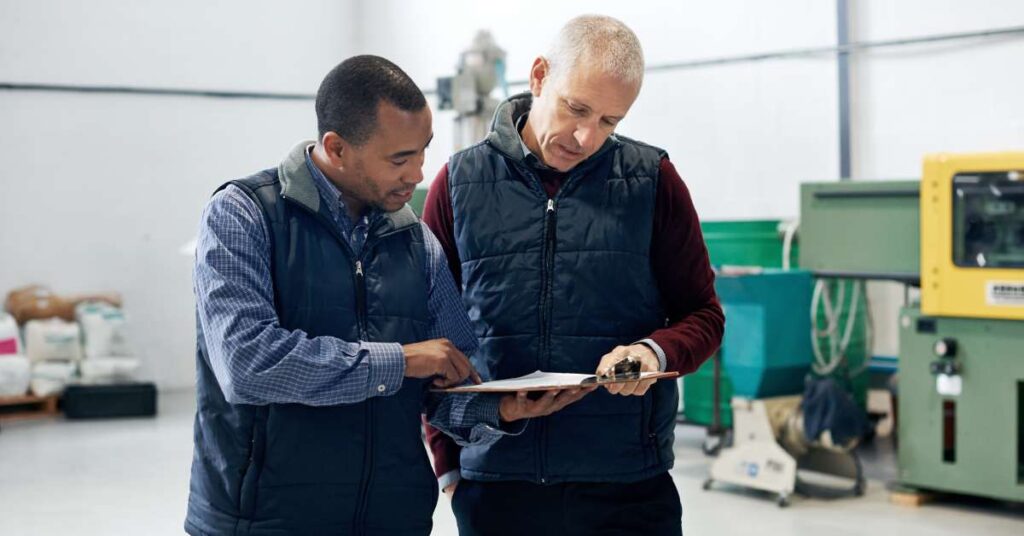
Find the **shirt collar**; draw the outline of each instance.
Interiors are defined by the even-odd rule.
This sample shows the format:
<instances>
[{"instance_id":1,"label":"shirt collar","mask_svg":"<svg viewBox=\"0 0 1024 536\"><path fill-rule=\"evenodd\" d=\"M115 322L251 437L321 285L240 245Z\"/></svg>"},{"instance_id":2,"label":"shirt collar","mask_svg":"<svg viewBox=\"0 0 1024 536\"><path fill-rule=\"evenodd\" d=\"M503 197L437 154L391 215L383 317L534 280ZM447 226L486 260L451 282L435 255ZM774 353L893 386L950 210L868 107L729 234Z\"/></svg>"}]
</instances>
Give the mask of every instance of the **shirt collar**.
<instances>
[{"instance_id":1,"label":"shirt collar","mask_svg":"<svg viewBox=\"0 0 1024 536\"><path fill-rule=\"evenodd\" d=\"M349 218L343 195L339 188L325 176L323 172L316 166L312 159L311 154L314 145L312 144L306 147L305 155L306 163L313 178L317 188L321 196L326 202L332 217L336 220L343 217L347 222ZM372 221L378 216L379 210L371 206L362 219L365 223Z\"/></svg>"},{"instance_id":2,"label":"shirt collar","mask_svg":"<svg viewBox=\"0 0 1024 536\"><path fill-rule=\"evenodd\" d=\"M525 126L529 114L528 112L522 114L515 122L516 130L518 138L525 160L532 166L538 169L542 169L546 170L551 168L545 164L544 164L542 160L530 150L523 140L522 135L522 131Z\"/></svg>"}]
</instances>

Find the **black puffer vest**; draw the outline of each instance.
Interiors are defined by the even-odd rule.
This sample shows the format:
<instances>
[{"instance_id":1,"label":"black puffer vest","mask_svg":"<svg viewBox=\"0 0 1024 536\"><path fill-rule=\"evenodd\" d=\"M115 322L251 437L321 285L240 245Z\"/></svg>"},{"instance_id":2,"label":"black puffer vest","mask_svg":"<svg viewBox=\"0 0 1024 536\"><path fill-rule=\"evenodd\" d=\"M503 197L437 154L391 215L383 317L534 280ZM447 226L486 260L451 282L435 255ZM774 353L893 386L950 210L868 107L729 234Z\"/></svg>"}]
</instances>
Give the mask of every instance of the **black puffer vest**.
<instances>
[{"instance_id":1,"label":"black puffer vest","mask_svg":"<svg viewBox=\"0 0 1024 536\"><path fill-rule=\"evenodd\" d=\"M195 450L186 530L193 533L262 535L303 534L429 534L438 491L421 438L421 414L427 385L421 380L408 379L394 396L368 398L362 403L329 407L313 407L296 404L247 405L227 403L209 365L201 327L198 334L198 405L195 429ZM309 337L330 336L350 340L409 343L426 339L429 320L422 228L409 207L386 216L372 229L361 255L355 256L330 219L304 162L305 143L296 148L280 167L234 182L261 206L270 229L272 248L271 266L278 317L282 328L307 332Z\"/></svg>"},{"instance_id":2,"label":"black puffer vest","mask_svg":"<svg viewBox=\"0 0 1024 536\"><path fill-rule=\"evenodd\" d=\"M461 263L464 299L482 346L473 358L475 367L500 380L540 370L557 372L594 373L602 356L617 345L631 344L665 325L666 320L649 261L656 187L663 150L613 135L597 153L571 171L558 194L550 200L523 153L514 121L529 110L530 96L524 93L504 102L498 109L488 139L453 156L449 163L449 188L454 215L454 234ZM462 476L476 480L526 480L541 483L572 481L625 482L646 478L666 471L673 463L672 443L678 392L674 381L659 382L643 397L612 396L603 388L550 417L532 420L524 433L489 446L464 448L461 457Z\"/></svg>"}]
</instances>

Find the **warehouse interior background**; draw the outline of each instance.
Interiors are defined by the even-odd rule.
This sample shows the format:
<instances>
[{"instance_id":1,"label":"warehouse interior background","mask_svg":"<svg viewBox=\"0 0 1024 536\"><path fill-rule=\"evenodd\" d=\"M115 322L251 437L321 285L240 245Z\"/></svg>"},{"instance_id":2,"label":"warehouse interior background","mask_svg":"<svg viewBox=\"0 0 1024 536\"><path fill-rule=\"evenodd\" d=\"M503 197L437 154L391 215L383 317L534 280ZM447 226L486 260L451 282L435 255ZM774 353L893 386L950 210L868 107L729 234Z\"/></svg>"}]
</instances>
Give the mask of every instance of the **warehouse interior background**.
<instances>
[{"instance_id":1,"label":"warehouse interior background","mask_svg":"<svg viewBox=\"0 0 1024 536\"><path fill-rule=\"evenodd\" d=\"M36 467L17 468L20 452L35 450L27 459L48 466L39 452L59 452L41 443L88 442L92 434L115 434L128 445L141 436L177 444L138 462L179 476L171 482L154 477L139 486L143 496L124 502L125 518L113 520L82 506L25 508L0 499L0 534L51 534L79 515L93 520L97 534L129 533L128 527L148 527L147 534L181 534L191 448L191 399L195 384L195 324L191 248L203 206L219 184L277 164L296 141L316 136L312 96L324 74L346 56L368 53L384 56L404 68L436 104L436 79L455 74L456 63L479 30L488 30L505 53L512 92L521 91L531 63L567 19L585 12L611 15L627 23L641 39L648 66L681 66L647 72L639 99L616 131L665 148L688 185L702 221L789 220L800 217L800 184L841 180L839 64L836 1L792 0L524 2L360 0L120 2L114 0L21 2L0 1L0 267L0 293L29 284L43 284L58 292L116 291L122 295L131 345L140 363L138 377L156 383L162 401L179 401L172 435L161 436L163 412L137 435L125 428L90 428L58 420L0 424L0 497L14 497ZM1017 28L1002 35L853 50L849 54L849 181L920 180L925 154L1024 151L1024 3L1013 0L903 0L848 0L848 43L863 43ZM837 534L918 533L1021 534L1024 510L1012 504L945 504L902 510L887 503L884 482L870 484L869 507L851 500L806 501L782 511L751 496L700 492L706 462L698 447L704 432L689 431L678 465L689 483L683 488L684 526L696 534L753 534L761 516L772 534L809 534L825 527ZM902 284L876 281L867 284L875 332L870 355L894 359L899 351L898 315L905 298ZM54 475L49 490L90 500L91 478L116 469L114 460L81 459L58 463L68 476L68 488ZM454 112L434 109L434 138L424 165L425 188L452 152ZM435 534L454 530L441 499ZM756 55L809 50L816 52L755 60ZM101 500L119 501L119 494L106 484ZM748 527L733 519L749 508ZM832 510L844 510L846 518L830 518ZM26 511L51 520L30 520ZM133 480L118 479L130 491Z\"/></svg>"}]
</instances>

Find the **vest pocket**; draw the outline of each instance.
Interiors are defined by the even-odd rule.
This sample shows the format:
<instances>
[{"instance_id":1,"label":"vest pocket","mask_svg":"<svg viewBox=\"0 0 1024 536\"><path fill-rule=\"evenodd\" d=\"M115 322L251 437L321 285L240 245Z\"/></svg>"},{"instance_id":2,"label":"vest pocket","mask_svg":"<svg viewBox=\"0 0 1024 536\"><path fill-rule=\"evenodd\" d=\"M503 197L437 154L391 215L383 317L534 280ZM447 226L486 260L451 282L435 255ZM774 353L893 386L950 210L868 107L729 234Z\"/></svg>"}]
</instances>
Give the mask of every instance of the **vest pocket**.
<instances>
[{"instance_id":1,"label":"vest pocket","mask_svg":"<svg viewBox=\"0 0 1024 536\"><path fill-rule=\"evenodd\" d=\"M652 457L654 463L660 463L657 447L657 438L653 421L655 413L654 408L654 395L653 390L649 390L642 398L641 429L641 443L643 447L646 467L652 465Z\"/></svg>"},{"instance_id":2,"label":"vest pocket","mask_svg":"<svg viewBox=\"0 0 1024 536\"><path fill-rule=\"evenodd\" d=\"M256 498L259 478L263 463L266 441L266 424L264 412L260 410L255 417L252 424L251 438L248 458L241 470L241 483L239 495L239 509L240 517L244 519L252 519L255 512Z\"/></svg>"},{"instance_id":3,"label":"vest pocket","mask_svg":"<svg viewBox=\"0 0 1024 536\"><path fill-rule=\"evenodd\" d=\"M297 404L273 404L267 407L269 412L265 426L266 442L259 486L264 490L282 487L330 485L335 486L358 486L362 479L363 469L362 462L367 444L366 425L366 402L356 404L316 407Z\"/></svg>"}]
</instances>

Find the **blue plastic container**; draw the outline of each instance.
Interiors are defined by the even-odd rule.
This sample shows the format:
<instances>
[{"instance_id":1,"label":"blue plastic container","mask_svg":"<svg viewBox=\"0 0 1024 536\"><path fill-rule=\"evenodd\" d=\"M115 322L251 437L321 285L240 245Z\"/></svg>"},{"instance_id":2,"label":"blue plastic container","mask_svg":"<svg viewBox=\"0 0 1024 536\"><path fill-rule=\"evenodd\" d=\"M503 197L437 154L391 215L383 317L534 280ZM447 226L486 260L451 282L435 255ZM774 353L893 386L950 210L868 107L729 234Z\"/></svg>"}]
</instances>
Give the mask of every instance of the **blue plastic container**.
<instances>
[{"instance_id":1,"label":"blue plastic container","mask_svg":"<svg viewBox=\"0 0 1024 536\"><path fill-rule=\"evenodd\" d=\"M731 380L734 395L755 398L797 394L803 392L803 382L813 360L810 338L810 305L813 288L813 280L809 272L801 270L784 271L768 269L759 274L745 275L719 275L716 281L716 289L724 308L727 321L722 348L723 367Z\"/></svg>"}]
</instances>

